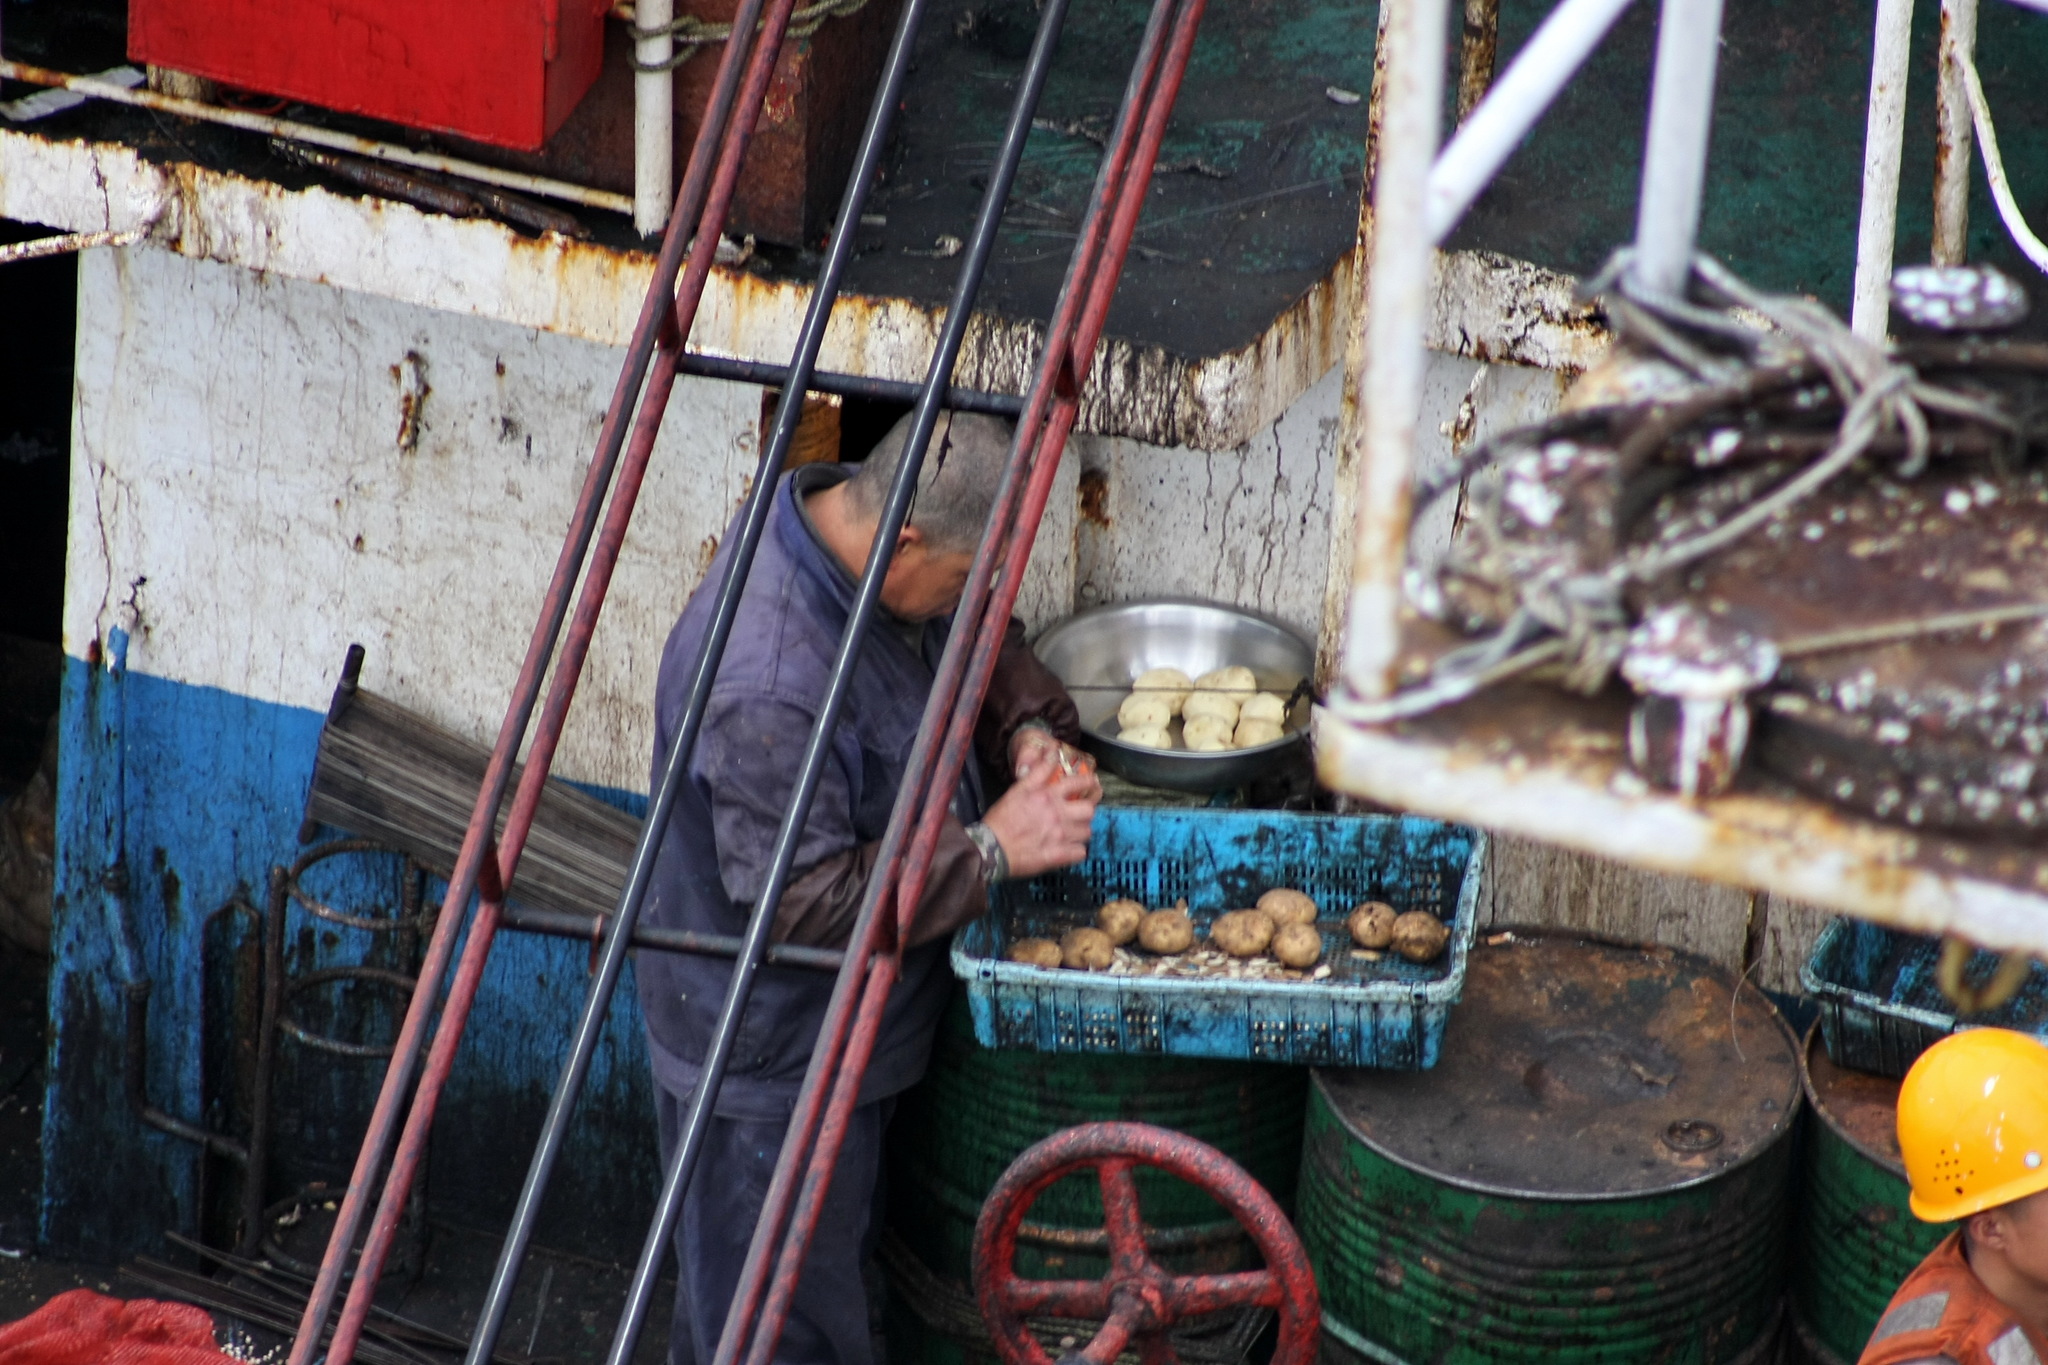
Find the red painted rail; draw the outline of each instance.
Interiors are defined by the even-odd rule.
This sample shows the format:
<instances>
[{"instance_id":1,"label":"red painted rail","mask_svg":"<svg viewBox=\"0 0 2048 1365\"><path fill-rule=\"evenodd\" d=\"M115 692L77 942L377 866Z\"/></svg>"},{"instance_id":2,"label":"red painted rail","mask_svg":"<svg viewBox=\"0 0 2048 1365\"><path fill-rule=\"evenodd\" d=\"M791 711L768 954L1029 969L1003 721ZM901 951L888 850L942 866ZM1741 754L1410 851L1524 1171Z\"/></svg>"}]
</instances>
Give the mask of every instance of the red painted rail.
<instances>
[{"instance_id":1,"label":"red painted rail","mask_svg":"<svg viewBox=\"0 0 2048 1365\"><path fill-rule=\"evenodd\" d=\"M609 409L495 747L355 1166L289 1358L289 1365L309 1365L318 1354L369 1198L380 1195L346 1305L325 1353L329 1365L349 1365L397 1224L495 932L502 888L511 881L533 817L673 382L678 352L694 320L739 171L794 0L741 0L710 97ZM625 447L626 461L556 676L500 846L490 836L578 578L584 571L600 512ZM479 903L428 1061L408 1112L407 1099L439 990L474 894ZM378 1186L401 1111L407 1119L386 1179Z\"/></svg>"}]
</instances>

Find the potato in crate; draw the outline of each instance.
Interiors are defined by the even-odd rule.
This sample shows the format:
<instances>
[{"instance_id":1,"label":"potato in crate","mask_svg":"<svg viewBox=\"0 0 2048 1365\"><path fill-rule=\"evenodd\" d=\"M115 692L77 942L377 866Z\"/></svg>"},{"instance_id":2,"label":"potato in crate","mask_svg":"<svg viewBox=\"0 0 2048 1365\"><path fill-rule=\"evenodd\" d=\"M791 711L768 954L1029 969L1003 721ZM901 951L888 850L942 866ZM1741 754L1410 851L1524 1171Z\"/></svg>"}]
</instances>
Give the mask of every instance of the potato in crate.
<instances>
[{"instance_id":1,"label":"potato in crate","mask_svg":"<svg viewBox=\"0 0 2048 1365\"><path fill-rule=\"evenodd\" d=\"M1106 808L1098 812L1087 861L1063 872L997 888L989 915L960 931L951 950L954 970L966 983L976 1035L981 1044L1053 1052L1096 1052L1244 1058L1297 1064L1422 1069L1434 1064L1449 1008L1459 997L1474 926L1485 835L1472 829L1417 817L1347 816L1270 811Z\"/></svg>"}]
</instances>

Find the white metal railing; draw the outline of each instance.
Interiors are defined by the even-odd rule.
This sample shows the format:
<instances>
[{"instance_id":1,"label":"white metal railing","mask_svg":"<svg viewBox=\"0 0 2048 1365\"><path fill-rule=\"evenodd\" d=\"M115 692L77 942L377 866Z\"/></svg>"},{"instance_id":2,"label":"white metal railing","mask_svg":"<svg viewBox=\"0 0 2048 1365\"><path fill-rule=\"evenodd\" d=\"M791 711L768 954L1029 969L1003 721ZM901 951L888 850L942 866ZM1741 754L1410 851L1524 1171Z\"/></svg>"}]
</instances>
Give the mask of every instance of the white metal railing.
<instances>
[{"instance_id":1,"label":"white metal railing","mask_svg":"<svg viewBox=\"0 0 2048 1365\"><path fill-rule=\"evenodd\" d=\"M1938 264L1961 264L1966 252L1973 138L1982 145L1987 179L1998 212L2014 242L2036 267L2048 273L2048 248L2024 220L2006 176L1988 106L1975 67L1978 0L1941 0L1941 32L1936 83L1936 136L1932 260ZM1887 327L1908 80L1913 0L1877 0L1851 328L1866 340L1883 341ZM2017 0L2032 8L2048 11L2048 0Z\"/></svg>"},{"instance_id":2,"label":"white metal railing","mask_svg":"<svg viewBox=\"0 0 2048 1365\"><path fill-rule=\"evenodd\" d=\"M1371 398L1346 405L1357 418L1343 439L1352 447L1357 480L1351 595L1345 617L1341 680L1355 696L1376 700L1390 693L1399 640L1399 612L1409 530L1416 430L1420 408L1431 254L1617 19L1628 0L1564 0L1478 105L1449 146L1438 152L1447 16L1447 0L1386 0L1384 94L1374 177L1359 394ZM1719 42L1722 0L1663 0L1630 287L1653 295L1681 294L1690 266L1703 188Z\"/></svg>"}]
</instances>

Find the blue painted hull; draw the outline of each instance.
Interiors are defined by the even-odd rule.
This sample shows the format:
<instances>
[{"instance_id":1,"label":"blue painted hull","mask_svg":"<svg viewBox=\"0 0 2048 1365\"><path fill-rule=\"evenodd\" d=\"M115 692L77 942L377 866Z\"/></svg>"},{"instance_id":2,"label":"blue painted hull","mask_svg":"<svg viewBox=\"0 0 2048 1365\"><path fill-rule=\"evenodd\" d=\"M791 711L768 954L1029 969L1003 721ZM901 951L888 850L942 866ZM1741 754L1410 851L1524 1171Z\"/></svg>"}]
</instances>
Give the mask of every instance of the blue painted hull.
<instances>
[{"instance_id":1,"label":"blue painted hull","mask_svg":"<svg viewBox=\"0 0 2048 1365\"><path fill-rule=\"evenodd\" d=\"M161 1249L164 1229L196 1230L206 1209L225 1206L207 1187L239 1176L189 1143L145 1126L123 1090L125 985L144 975L152 981L147 1087L154 1104L190 1119L245 1134L247 1054L233 1046L247 1031L254 998L255 917L236 906L261 906L271 865L293 861L322 714L125 670L117 634L114 666L67 657L64 677L41 1237L49 1247L100 1258ZM588 947L577 943L507 933L498 939L435 1130L427 1182L434 1217L491 1228L506 1218L587 986ZM540 1233L547 1244L610 1258L637 1248L657 1181L652 1100L638 1003L629 978L615 1005ZM382 1061L327 1056L281 1041L271 1199L310 1179L345 1180L384 1067ZM387 959L395 945L293 912L286 933L286 974ZM335 859L315 889L330 905L388 910L398 902L402 869L396 857ZM305 1021L388 1041L400 1007L383 994L352 1000L328 991L302 994L290 1005ZM596 795L637 812L645 797L598 790Z\"/></svg>"}]
</instances>

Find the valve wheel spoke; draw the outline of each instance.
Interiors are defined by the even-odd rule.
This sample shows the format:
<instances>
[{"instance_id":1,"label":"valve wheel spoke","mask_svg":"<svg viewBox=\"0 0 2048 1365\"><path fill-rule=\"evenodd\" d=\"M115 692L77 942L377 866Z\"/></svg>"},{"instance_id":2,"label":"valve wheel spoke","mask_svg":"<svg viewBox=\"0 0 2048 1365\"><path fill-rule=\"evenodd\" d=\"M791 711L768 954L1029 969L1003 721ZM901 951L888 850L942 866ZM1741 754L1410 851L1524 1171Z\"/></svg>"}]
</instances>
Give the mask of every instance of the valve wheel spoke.
<instances>
[{"instance_id":1,"label":"valve wheel spoke","mask_svg":"<svg viewBox=\"0 0 2048 1365\"><path fill-rule=\"evenodd\" d=\"M1129 1276L1152 1265L1145 1241L1140 1203L1132 1168L1135 1163L1129 1158L1104 1158L1097 1168L1106 1229L1116 1271Z\"/></svg>"},{"instance_id":2,"label":"valve wheel spoke","mask_svg":"<svg viewBox=\"0 0 2048 1365\"><path fill-rule=\"evenodd\" d=\"M1181 1318L1252 1306L1281 1307L1282 1289L1279 1279L1268 1270L1226 1274L1174 1277L1163 1286L1163 1294L1171 1312Z\"/></svg>"},{"instance_id":3,"label":"valve wheel spoke","mask_svg":"<svg viewBox=\"0 0 2048 1365\"><path fill-rule=\"evenodd\" d=\"M1012 1278L1000 1284L998 1291L1004 1307L1017 1316L1049 1316L1078 1319L1106 1317L1111 1308L1112 1285L1106 1281L1059 1280L1053 1281Z\"/></svg>"},{"instance_id":4,"label":"valve wheel spoke","mask_svg":"<svg viewBox=\"0 0 2048 1365\"><path fill-rule=\"evenodd\" d=\"M1140 1342L1140 1365L1179 1365L1179 1360L1165 1331L1158 1331L1143 1337Z\"/></svg>"}]
</instances>

